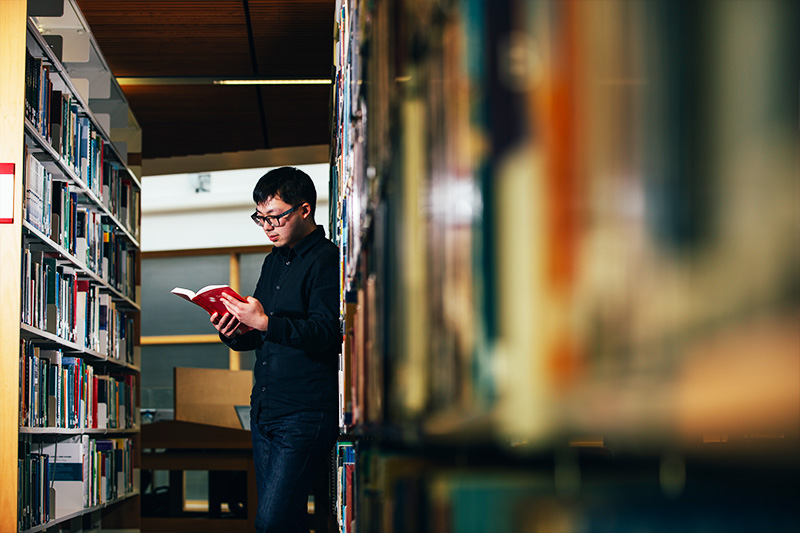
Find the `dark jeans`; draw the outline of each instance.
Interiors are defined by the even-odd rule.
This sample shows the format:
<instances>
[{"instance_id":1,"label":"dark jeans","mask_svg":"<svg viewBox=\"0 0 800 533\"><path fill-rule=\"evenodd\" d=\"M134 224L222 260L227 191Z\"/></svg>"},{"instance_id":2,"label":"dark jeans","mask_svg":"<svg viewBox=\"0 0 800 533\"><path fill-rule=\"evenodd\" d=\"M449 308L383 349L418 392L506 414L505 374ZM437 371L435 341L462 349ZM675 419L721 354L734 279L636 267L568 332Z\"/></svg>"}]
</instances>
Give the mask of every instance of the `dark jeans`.
<instances>
[{"instance_id":1,"label":"dark jeans","mask_svg":"<svg viewBox=\"0 0 800 533\"><path fill-rule=\"evenodd\" d=\"M338 435L338 421L335 414L315 411L295 413L274 419L257 421L255 417L251 419L252 439L258 495L258 504L255 527L258 532L300 532L307 533L307 505L308 495L320 468L325 468Z\"/></svg>"}]
</instances>

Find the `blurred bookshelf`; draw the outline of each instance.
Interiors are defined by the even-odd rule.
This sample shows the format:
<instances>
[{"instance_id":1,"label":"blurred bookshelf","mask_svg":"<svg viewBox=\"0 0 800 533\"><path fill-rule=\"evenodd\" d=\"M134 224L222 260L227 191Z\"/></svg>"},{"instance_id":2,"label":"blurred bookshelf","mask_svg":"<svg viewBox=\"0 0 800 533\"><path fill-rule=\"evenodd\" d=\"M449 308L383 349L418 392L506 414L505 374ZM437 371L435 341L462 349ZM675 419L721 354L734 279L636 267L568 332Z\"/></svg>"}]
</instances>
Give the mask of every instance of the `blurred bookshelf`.
<instances>
[{"instance_id":1,"label":"blurred bookshelf","mask_svg":"<svg viewBox=\"0 0 800 533\"><path fill-rule=\"evenodd\" d=\"M341 531L616 531L795 530L800 520L790 501L797 485L800 420L800 292L797 195L797 22L800 8L789 2L551 1L465 1L367 2L338 0L336 14L331 152L331 233L340 248L343 346L340 368L340 443L337 453L337 514Z\"/></svg>"}]
</instances>

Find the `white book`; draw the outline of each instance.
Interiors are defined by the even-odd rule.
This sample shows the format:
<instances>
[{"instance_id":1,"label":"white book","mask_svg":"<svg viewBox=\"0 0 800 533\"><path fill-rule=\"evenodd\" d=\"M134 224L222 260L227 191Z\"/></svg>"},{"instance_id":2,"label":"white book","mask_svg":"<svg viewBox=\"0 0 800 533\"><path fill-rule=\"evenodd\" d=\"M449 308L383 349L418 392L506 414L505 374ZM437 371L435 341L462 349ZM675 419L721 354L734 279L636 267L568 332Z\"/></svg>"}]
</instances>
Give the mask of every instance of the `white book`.
<instances>
[{"instance_id":1,"label":"white book","mask_svg":"<svg viewBox=\"0 0 800 533\"><path fill-rule=\"evenodd\" d=\"M98 346L98 351L107 355L109 351L109 335L110 321L111 299L109 294L100 294L99 301L99 328L98 337L99 341Z\"/></svg>"},{"instance_id":2,"label":"white book","mask_svg":"<svg viewBox=\"0 0 800 533\"><path fill-rule=\"evenodd\" d=\"M108 429L108 408L107 403L103 402L98 402L97 407L97 429Z\"/></svg>"},{"instance_id":3,"label":"white book","mask_svg":"<svg viewBox=\"0 0 800 533\"><path fill-rule=\"evenodd\" d=\"M55 510L57 518L84 508L86 504L87 461L86 450L89 439L88 435L82 435L54 443L46 443L43 447L43 453L48 455L54 489L56 493L56 501Z\"/></svg>"},{"instance_id":4,"label":"white book","mask_svg":"<svg viewBox=\"0 0 800 533\"><path fill-rule=\"evenodd\" d=\"M86 337L87 339L86 322L86 310L88 293L84 291L77 291L76 307L75 312L77 325L76 338L76 343L82 347L87 347Z\"/></svg>"}]
</instances>

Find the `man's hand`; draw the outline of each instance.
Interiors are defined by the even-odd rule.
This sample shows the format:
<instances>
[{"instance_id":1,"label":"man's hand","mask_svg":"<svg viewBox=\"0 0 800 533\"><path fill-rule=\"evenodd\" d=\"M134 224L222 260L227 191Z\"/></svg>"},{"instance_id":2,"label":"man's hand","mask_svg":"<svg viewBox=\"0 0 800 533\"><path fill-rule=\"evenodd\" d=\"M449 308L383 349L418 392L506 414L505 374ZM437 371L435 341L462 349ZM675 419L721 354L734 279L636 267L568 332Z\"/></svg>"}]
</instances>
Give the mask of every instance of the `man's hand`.
<instances>
[{"instance_id":1,"label":"man's hand","mask_svg":"<svg viewBox=\"0 0 800 533\"><path fill-rule=\"evenodd\" d=\"M218 331L226 337L230 337L234 335L240 323L238 319L230 313L226 313L220 316L218 312L211 315L210 320L212 324Z\"/></svg>"},{"instance_id":2,"label":"man's hand","mask_svg":"<svg viewBox=\"0 0 800 533\"><path fill-rule=\"evenodd\" d=\"M268 326L268 318L264 311L260 302L251 296L246 297L247 302L242 302L223 293L221 299L227 310L241 323L251 327L260 331L266 331Z\"/></svg>"}]
</instances>

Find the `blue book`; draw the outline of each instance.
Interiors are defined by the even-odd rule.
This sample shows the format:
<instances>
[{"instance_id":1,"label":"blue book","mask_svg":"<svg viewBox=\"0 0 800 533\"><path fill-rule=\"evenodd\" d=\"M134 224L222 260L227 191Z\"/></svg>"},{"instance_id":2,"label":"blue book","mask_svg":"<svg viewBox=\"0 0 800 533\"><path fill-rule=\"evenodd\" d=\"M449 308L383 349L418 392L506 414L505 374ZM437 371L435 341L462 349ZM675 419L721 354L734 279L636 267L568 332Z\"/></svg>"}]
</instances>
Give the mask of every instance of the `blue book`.
<instances>
[{"instance_id":1,"label":"blue book","mask_svg":"<svg viewBox=\"0 0 800 533\"><path fill-rule=\"evenodd\" d=\"M62 357L62 366L67 369L67 380L65 393L67 398L67 418L68 422L67 427L72 428L79 428L79 418L78 407L80 403L78 396L80 392L80 382L83 364L83 360L77 357Z\"/></svg>"}]
</instances>

